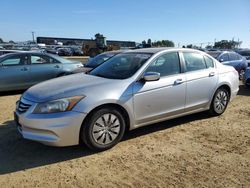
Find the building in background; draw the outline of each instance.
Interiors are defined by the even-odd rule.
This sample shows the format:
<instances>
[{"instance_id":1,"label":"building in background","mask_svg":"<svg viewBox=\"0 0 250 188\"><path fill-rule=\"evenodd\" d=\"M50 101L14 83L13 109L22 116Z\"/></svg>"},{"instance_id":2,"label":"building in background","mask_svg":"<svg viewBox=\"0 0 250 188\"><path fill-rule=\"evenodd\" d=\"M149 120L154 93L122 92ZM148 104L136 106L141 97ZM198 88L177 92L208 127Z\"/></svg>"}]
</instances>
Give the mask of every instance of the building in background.
<instances>
[{"instance_id":1,"label":"building in background","mask_svg":"<svg viewBox=\"0 0 250 188\"><path fill-rule=\"evenodd\" d=\"M56 45L60 43L61 43L64 45L78 45L76 46L90 45L90 47L92 43L96 43L97 42L93 39L87 39L71 38L67 38L49 37L37 37L37 43L40 43L48 45ZM135 48L136 46L136 42L132 41L123 41L111 40L107 40L107 45L113 45L118 46L121 48Z\"/></svg>"}]
</instances>

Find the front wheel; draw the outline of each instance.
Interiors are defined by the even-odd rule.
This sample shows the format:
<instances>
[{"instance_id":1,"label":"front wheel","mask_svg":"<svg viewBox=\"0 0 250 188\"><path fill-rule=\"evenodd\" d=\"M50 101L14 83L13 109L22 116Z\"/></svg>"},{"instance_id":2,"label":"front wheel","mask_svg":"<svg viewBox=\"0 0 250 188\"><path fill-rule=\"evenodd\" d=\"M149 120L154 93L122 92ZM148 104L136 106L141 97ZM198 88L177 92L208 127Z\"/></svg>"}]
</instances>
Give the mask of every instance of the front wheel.
<instances>
[{"instance_id":1,"label":"front wheel","mask_svg":"<svg viewBox=\"0 0 250 188\"><path fill-rule=\"evenodd\" d=\"M229 94L227 90L223 88L219 88L215 93L212 101L210 106L210 110L209 111L211 115L213 115L217 116L223 114L227 107L229 100Z\"/></svg>"},{"instance_id":2,"label":"front wheel","mask_svg":"<svg viewBox=\"0 0 250 188\"><path fill-rule=\"evenodd\" d=\"M101 151L106 150L116 145L122 138L124 134L125 130L125 121L120 111L114 108L104 108L96 111L90 115L90 116L83 125L81 133L81 138L84 143L91 149L95 151Z\"/></svg>"}]
</instances>

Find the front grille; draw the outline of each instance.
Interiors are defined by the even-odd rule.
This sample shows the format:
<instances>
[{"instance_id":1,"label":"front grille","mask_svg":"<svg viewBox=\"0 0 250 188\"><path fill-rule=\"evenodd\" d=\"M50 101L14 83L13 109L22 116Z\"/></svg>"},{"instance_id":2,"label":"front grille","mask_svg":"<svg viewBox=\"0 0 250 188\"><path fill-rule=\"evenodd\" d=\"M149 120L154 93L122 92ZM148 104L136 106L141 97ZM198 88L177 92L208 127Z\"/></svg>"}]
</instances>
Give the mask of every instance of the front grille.
<instances>
[{"instance_id":1,"label":"front grille","mask_svg":"<svg viewBox=\"0 0 250 188\"><path fill-rule=\"evenodd\" d=\"M17 112L24 113L31 107L31 106L32 105L25 102L21 99L19 102L17 110L19 111Z\"/></svg>"}]
</instances>

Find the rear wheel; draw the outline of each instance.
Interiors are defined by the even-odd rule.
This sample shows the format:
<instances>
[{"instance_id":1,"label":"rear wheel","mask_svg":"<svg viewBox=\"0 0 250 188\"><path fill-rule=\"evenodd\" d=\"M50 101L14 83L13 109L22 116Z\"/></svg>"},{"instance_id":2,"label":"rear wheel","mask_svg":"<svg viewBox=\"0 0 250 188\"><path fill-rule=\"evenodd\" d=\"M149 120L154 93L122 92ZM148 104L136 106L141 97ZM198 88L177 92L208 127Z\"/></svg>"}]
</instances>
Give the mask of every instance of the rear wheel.
<instances>
[{"instance_id":1,"label":"rear wheel","mask_svg":"<svg viewBox=\"0 0 250 188\"><path fill-rule=\"evenodd\" d=\"M245 73L245 70L243 68L241 71L240 69L239 78L241 80L242 80Z\"/></svg>"},{"instance_id":2,"label":"rear wheel","mask_svg":"<svg viewBox=\"0 0 250 188\"><path fill-rule=\"evenodd\" d=\"M229 100L229 95L228 91L224 88L220 88L215 92L211 105L210 104L210 109L209 111L211 115L213 115L217 116L223 114L227 107Z\"/></svg>"},{"instance_id":3,"label":"rear wheel","mask_svg":"<svg viewBox=\"0 0 250 188\"><path fill-rule=\"evenodd\" d=\"M84 143L91 149L97 151L101 151L106 150L116 145L122 138L124 134L125 130L125 121L120 111L114 108L108 108L110 107L106 108L100 109L91 114L90 116L83 125L81 133L81 138Z\"/></svg>"}]
</instances>

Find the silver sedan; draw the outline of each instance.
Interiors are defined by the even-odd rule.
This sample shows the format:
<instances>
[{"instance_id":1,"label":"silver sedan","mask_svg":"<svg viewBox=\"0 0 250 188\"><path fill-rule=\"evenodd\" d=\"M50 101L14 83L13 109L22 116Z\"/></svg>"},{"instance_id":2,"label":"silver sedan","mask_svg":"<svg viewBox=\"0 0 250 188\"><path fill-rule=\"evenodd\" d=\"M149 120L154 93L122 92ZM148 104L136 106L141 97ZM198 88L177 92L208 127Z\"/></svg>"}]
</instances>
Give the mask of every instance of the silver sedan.
<instances>
[{"instance_id":1,"label":"silver sedan","mask_svg":"<svg viewBox=\"0 0 250 188\"><path fill-rule=\"evenodd\" d=\"M150 48L131 51L119 54L104 63L92 71L88 75L81 73L44 82L34 86L25 92L17 103L15 118L19 131L24 138L34 140L48 145L59 146L66 146L79 144L81 142L85 143L89 148L99 151L109 149L118 143L122 138L126 130L131 130L139 127L185 115L203 111L207 111L212 115L221 115L226 109L228 104L236 95L239 89L238 72L232 67L223 65L207 54L200 51L188 49L162 48Z\"/></svg>"}]
</instances>

